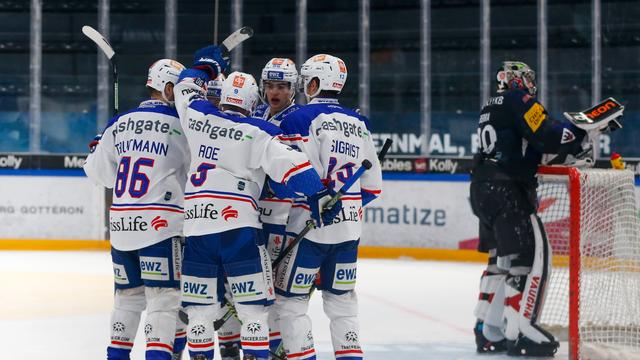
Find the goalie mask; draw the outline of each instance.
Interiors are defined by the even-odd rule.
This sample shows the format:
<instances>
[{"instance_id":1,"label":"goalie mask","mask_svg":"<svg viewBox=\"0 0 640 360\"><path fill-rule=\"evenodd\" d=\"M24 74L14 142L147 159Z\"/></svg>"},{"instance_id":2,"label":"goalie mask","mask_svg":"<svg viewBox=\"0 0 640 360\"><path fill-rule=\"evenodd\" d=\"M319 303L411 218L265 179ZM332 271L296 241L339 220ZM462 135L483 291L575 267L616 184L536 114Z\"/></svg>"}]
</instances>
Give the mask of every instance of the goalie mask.
<instances>
[{"instance_id":1,"label":"goalie mask","mask_svg":"<svg viewBox=\"0 0 640 360\"><path fill-rule=\"evenodd\" d=\"M222 85L220 105L232 105L243 109L252 113L258 103L259 99L258 87L253 76L249 74L235 71L229 75Z\"/></svg>"},{"instance_id":2,"label":"goalie mask","mask_svg":"<svg viewBox=\"0 0 640 360\"><path fill-rule=\"evenodd\" d=\"M272 58L265 66L262 71L260 82L260 96L266 103L265 88L265 82L273 81L286 82L290 85L291 93L289 98L291 101L295 97L298 78L298 72L293 61L287 58Z\"/></svg>"},{"instance_id":3,"label":"goalie mask","mask_svg":"<svg viewBox=\"0 0 640 360\"><path fill-rule=\"evenodd\" d=\"M302 65L300 73L301 77L301 85L307 98L312 98L318 95L322 90L333 91L340 93L346 83L347 75L347 69L345 64L341 59L331 55L325 54L319 54L310 58ZM319 86L315 93L309 94L307 90L309 84L313 78L319 79Z\"/></svg>"},{"instance_id":4,"label":"goalie mask","mask_svg":"<svg viewBox=\"0 0 640 360\"><path fill-rule=\"evenodd\" d=\"M537 92L537 87L535 81L535 73L526 63L515 61L505 61L497 73L498 92L503 92L510 89L519 89L528 92L530 95L535 96Z\"/></svg>"},{"instance_id":5,"label":"goalie mask","mask_svg":"<svg viewBox=\"0 0 640 360\"><path fill-rule=\"evenodd\" d=\"M162 97L167 103L172 104L173 102L168 100L164 94L164 90L167 83L171 83L175 85L178 81L179 75L185 68L182 64L174 60L168 59L162 59L153 63L149 68L146 86L158 91L162 94Z\"/></svg>"}]
</instances>

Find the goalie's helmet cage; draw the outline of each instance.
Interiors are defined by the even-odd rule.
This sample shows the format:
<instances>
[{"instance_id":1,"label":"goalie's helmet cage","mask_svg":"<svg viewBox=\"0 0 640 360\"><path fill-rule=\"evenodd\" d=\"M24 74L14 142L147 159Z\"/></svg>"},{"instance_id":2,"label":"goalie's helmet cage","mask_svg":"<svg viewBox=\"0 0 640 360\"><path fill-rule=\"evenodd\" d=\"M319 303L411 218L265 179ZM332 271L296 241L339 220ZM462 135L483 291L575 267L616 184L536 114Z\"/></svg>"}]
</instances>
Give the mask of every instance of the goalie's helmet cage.
<instances>
[{"instance_id":1,"label":"goalie's helmet cage","mask_svg":"<svg viewBox=\"0 0 640 360\"><path fill-rule=\"evenodd\" d=\"M211 80L207 83L207 97L209 97L220 98L223 84L226 78L224 74L220 73L215 79Z\"/></svg>"},{"instance_id":2,"label":"goalie's helmet cage","mask_svg":"<svg viewBox=\"0 0 640 360\"><path fill-rule=\"evenodd\" d=\"M344 61L337 57L326 54L319 54L310 58L302 65L300 73L301 77L301 85L303 86L305 95L311 98L316 97L322 90L341 92L347 80L347 69ZM309 84L313 78L318 78L319 84L317 91L310 95L307 90Z\"/></svg>"},{"instance_id":3,"label":"goalie's helmet cage","mask_svg":"<svg viewBox=\"0 0 640 360\"><path fill-rule=\"evenodd\" d=\"M535 80L535 72L525 63L517 61L505 61L497 72L496 76L498 92L503 92L510 89L519 89L528 92L530 95L535 96L537 92L537 88Z\"/></svg>"},{"instance_id":4,"label":"goalie's helmet cage","mask_svg":"<svg viewBox=\"0 0 640 360\"><path fill-rule=\"evenodd\" d=\"M177 61L170 59L162 59L153 63L149 68L146 86L162 93L164 93L164 88L167 83L172 83L175 85L178 81L179 75L185 68L182 64Z\"/></svg>"},{"instance_id":5,"label":"goalie's helmet cage","mask_svg":"<svg viewBox=\"0 0 640 360\"><path fill-rule=\"evenodd\" d=\"M222 84L220 105L233 105L248 111L252 113L259 101L258 87L254 77L250 74L239 72L232 72Z\"/></svg>"},{"instance_id":6,"label":"goalie's helmet cage","mask_svg":"<svg viewBox=\"0 0 640 360\"><path fill-rule=\"evenodd\" d=\"M262 71L260 82L260 95L266 103L265 87L264 84L268 81L277 81L290 83L289 84L291 90L290 101L295 97L298 78L298 72L294 63L291 59L285 58L273 58L268 61Z\"/></svg>"}]
</instances>

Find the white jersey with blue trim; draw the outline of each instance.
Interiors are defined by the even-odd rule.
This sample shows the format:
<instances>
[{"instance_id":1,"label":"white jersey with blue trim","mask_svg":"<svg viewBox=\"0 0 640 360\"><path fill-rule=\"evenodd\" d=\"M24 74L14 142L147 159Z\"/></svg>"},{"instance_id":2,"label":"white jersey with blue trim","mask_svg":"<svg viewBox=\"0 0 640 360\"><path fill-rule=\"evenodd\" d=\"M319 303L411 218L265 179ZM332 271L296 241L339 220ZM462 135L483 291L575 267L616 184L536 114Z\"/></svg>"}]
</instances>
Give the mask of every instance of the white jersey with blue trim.
<instances>
[{"instance_id":1,"label":"white jersey with blue trim","mask_svg":"<svg viewBox=\"0 0 640 360\"><path fill-rule=\"evenodd\" d=\"M374 165L361 176L342 198L343 208L332 225L310 231L305 238L319 243L332 244L359 239L362 230L363 212L363 196L369 200L381 193L382 180L381 169L371 135L371 129L368 119L352 110L342 107L336 99L315 98L307 105L286 117L281 124L281 128L285 134L280 139L305 153L325 184L337 191L342 187L345 180L355 172L365 158ZM305 226L310 214L308 205L301 198L294 201L286 231L298 234Z\"/></svg>"},{"instance_id":2,"label":"white jersey with blue trim","mask_svg":"<svg viewBox=\"0 0 640 360\"><path fill-rule=\"evenodd\" d=\"M217 233L241 227L249 227L262 228L259 219L258 202L266 175L279 182L286 183L296 175L313 169L307 157L278 141L276 136L282 133L279 128L260 119L245 117L237 113L222 112L203 98L199 87L190 78L186 78L175 86L176 104L192 155L185 193L185 235L192 236Z\"/></svg>"},{"instance_id":3,"label":"white jersey with blue trim","mask_svg":"<svg viewBox=\"0 0 640 360\"><path fill-rule=\"evenodd\" d=\"M257 106L252 115L253 117L260 118L273 124L279 126L283 119L287 116L302 107L292 102L291 104L279 112L272 116L270 116L270 106L267 104L261 104Z\"/></svg>"},{"instance_id":4,"label":"white jersey with blue trim","mask_svg":"<svg viewBox=\"0 0 640 360\"><path fill-rule=\"evenodd\" d=\"M159 100L148 100L141 103L138 108L114 117L106 127L95 150L88 156L84 165L84 171L93 182L108 188L113 188L113 202L110 208L110 235L111 245L116 249L125 251L134 250L149 246L174 236L182 236L184 217L184 188L187 176L189 152L186 139L181 126L176 109Z\"/></svg>"}]
</instances>

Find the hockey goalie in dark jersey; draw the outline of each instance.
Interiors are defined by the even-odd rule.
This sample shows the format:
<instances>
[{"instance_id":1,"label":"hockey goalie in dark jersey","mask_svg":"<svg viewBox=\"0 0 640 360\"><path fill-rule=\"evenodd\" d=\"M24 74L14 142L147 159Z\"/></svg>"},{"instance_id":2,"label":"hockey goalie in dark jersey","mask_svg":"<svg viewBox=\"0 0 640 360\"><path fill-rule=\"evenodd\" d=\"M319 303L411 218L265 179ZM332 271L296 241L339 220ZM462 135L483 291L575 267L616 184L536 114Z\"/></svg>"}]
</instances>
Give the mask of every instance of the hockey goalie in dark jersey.
<instances>
[{"instance_id":1,"label":"hockey goalie in dark jersey","mask_svg":"<svg viewBox=\"0 0 640 360\"><path fill-rule=\"evenodd\" d=\"M478 128L480 149L474 160L470 197L473 212L479 219L480 251L489 253L489 264L481 278L479 299L475 311L477 322L475 330L477 352L503 352L516 356L553 356L559 344L553 336L536 324L544 300L544 291L550 268L550 248L541 221L536 214L537 203L535 174L539 165L552 154L555 163L566 163L583 157L592 151L591 141L601 132L618 123L615 119L586 127L566 121L553 119L536 98L535 73L525 63L508 61L503 63L497 74L498 89L481 111Z\"/></svg>"}]
</instances>

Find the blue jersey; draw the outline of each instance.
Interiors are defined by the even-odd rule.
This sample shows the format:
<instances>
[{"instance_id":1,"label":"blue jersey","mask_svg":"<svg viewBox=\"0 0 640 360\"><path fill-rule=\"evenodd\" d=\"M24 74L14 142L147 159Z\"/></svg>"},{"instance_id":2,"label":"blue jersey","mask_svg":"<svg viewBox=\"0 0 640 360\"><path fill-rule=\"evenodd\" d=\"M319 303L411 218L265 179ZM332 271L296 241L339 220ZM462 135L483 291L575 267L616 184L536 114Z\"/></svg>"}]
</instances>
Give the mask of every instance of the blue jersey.
<instances>
[{"instance_id":1,"label":"blue jersey","mask_svg":"<svg viewBox=\"0 0 640 360\"><path fill-rule=\"evenodd\" d=\"M301 107L294 102L281 111L270 117L270 108L268 104L261 104L257 106L253 114L253 117L260 118L269 122L279 127L283 119L287 116L300 108Z\"/></svg>"},{"instance_id":2,"label":"blue jersey","mask_svg":"<svg viewBox=\"0 0 640 360\"><path fill-rule=\"evenodd\" d=\"M582 151L581 143L586 133L569 122L552 119L544 107L529 94L521 90L516 89L497 94L490 98L482 110L479 118L478 133L480 145L480 152L476 155L477 163L474 175L475 180L500 179L511 179L534 183L534 177L538 167L541 163L543 154L575 155Z\"/></svg>"}]
</instances>

